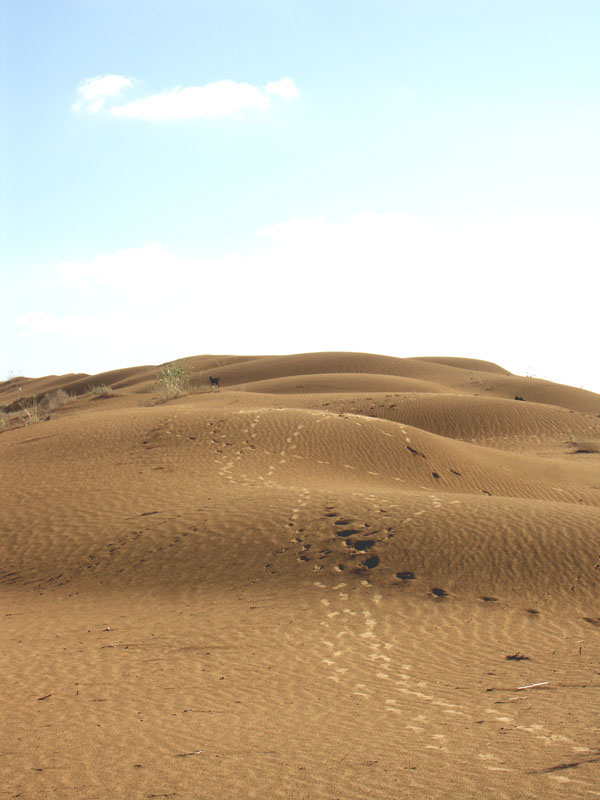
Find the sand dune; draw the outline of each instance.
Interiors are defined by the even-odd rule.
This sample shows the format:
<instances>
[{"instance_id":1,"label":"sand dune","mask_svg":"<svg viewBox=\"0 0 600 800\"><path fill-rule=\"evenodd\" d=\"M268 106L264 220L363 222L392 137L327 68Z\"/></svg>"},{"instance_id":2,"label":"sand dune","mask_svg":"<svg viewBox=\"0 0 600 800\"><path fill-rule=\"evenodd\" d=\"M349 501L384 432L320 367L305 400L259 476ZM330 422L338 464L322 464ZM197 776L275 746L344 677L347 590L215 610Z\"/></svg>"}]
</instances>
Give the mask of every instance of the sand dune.
<instances>
[{"instance_id":1,"label":"sand dune","mask_svg":"<svg viewBox=\"0 0 600 800\"><path fill-rule=\"evenodd\" d=\"M600 752L596 729L600 674L600 394L511 374L494 363L465 358L428 357L401 359L358 353L316 353L287 356L197 356L186 360L191 376L190 391L169 399L156 387L157 366L147 365L91 375L20 378L0 384L4 426L0 433L0 576L3 700L0 754L0 785L7 797L36 798L416 798L585 798L599 796ZM34 397L44 410L36 425L23 409ZM208 374L220 377L220 391L210 391Z\"/></svg>"},{"instance_id":2,"label":"sand dune","mask_svg":"<svg viewBox=\"0 0 600 800\"><path fill-rule=\"evenodd\" d=\"M447 393L450 389L441 385L415 378L391 375L378 375L358 373L322 373L313 375L289 376L253 381L234 388L269 394L303 394L307 393L328 394L341 392L355 393L373 391L375 386L378 393L385 392L436 392Z\"/></svg>"}]
</instances>

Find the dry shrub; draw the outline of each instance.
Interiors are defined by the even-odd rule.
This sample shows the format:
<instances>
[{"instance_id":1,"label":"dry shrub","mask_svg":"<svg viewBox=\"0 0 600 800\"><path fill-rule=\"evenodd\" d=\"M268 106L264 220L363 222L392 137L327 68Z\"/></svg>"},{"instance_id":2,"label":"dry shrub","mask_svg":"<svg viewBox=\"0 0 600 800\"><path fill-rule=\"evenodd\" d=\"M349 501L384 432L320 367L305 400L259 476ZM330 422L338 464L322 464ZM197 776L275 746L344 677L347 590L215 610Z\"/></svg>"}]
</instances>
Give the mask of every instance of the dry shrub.
<instances>
[{"instance_id":1,"label":"dry shrub","mask_svg":"<svg viewBox=\"0 0 600 800\"><path fill-rule=\"evenodd\" d=\"M157 379L158 390L169 397L176 397L184 393L189 387L190 383L191 369L181 361L177 360L166 364L162 366L158 374Z\"/></svg>"},{"instance_id":2,"label":"dry shrub","mask_svg":"<svg viewBox=\"0 0 600 800\"><path fill-rule=\"evenodd\" d=\"M114 395L114 391L112 387L103 384L101 385L92 385L87 388L89 392L96 397L106 397Z\"/></svg>"},{"instance_id":3,"label":"dry shrub","mask_svg":"<svg viewBox=\"0 0 600 800\"><path fill-rule=\"evenodd\" d=\"M43 398L42 405L49 411L51 411L70 402L75 399L75 395L71 395L62 389L59 389Z\"/></svg>"}]
</instances>

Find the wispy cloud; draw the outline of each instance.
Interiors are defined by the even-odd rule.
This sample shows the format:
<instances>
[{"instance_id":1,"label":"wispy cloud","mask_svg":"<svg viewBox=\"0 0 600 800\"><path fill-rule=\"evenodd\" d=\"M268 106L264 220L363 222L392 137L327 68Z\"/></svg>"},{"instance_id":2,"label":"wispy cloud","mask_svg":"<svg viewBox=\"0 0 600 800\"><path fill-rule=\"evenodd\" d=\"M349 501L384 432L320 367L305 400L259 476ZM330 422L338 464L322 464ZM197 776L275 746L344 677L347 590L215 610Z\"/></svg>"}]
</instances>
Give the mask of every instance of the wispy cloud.
<instances>
[{"instance_id":1,"label":"wispy cloud","mask_svg":"<svg viewBox=\"0 0 600 800\"><path fill-rule=\"evenodd\" d=\"M288 100L299 98L299 92L292 79L288 77L268 83L263 89L244 82L223 80L199 86L183 87L179 86L124 103L106 104L107 98L114 98L122 89L134 86L134 80L123 76L109 75L84 80L78 87L78 99L72 110L95 113L104 110L116 117L156 122L189 119L209 119L237 115L250 110L268 110L273 98L278 97Z\"/></svg>"},{"instance_id":2,"label":"wispy cloud","mask_svg":"<svg viewBox=\"0 0 600 800\"><path fill-rule=\"evenodd\" d=\"M113 98L121 92L124 88L131 87L134 83L133 79L118 75L110 74L84 79L78 86L77 90L78 98L72 107L74 111L86 111L91 113L95 113L101 110L106 102L107 98Z\"/></svg>"}]
</instances>

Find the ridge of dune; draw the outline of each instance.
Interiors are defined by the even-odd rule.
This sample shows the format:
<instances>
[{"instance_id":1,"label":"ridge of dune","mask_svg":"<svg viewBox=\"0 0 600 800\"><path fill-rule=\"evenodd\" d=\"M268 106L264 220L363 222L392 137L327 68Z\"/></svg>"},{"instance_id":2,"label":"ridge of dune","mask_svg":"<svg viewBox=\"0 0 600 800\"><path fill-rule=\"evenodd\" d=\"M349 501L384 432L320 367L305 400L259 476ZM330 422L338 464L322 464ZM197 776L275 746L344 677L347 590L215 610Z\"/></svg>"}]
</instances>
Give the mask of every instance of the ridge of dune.
<instances>
[{"instance_id":1,"label":"ridge of dune","mask_svg":"<svg viewBox=\"0 0 600 800\"><path fill-rule=\"evenodd\" d=\"M430 391L436 391L441 387L454 393L476 395L485 393L495 397L513 398L520 397L526 401L558 406L590 414L599 414L600 394L541 379L513 375L497 364L477 359L439 357L401 358L360 353L319 352L283 356L195 356L183 359L189 368L192 386L199 387L207 384L209 371L218 371L222 386L229 388L237 387L249 390L253 383L268 387L265 381L278 381L281 386L290 386L294 378L302 378L318 387L320 375L326 375L351 387L350 375L356 375L355 391L361 391L366 375L378 375L392 387L391 376L423 382L412 385L419 390L430 384ZM158 366L147 365L120 369L92 375L85 374L12 379L0 385L0 402L6 407L16 400L21 390L28 396L41 395L60 388L78 395L87 392L92 386L105 384L113 388L134 389L139 392L153 392ZM410 381L405 386L410 390Z\"/></svg>"},{"instance_id":2,"label":"ridge of dune","mask_svg":"<svg viewBox=\"0 0 600 800\"><path fill-rule=\"evenodd\" d=\"M433 394L424 386L421 392L381 392L342 394L331 393L325 402L315 397L314 407L324 406L338 413L347 412L399 422L450 438L491 446L499 449L536 450L543 452L546 447L562 448L580 440L600 440L600 418L563 407L531 402L523 403L509 399L487 395L472 396L453 393L444 394L437 388Z\"/></svg>"},{"instance_id":3,"label":"ridge of dune","mask_svg":"<svg viewBox=\"0 0 600 800\"><path fill-rule=\"evenodd\" d=\"M258 358L248 362L225 365L221 368L224 381L227 385L248 384L254 381L293 376L312 375L326 373L341 373L372 374L418 379L441 384L450 387L455 382L468 379L471 371L454 366L422 361L414 358L401 358L349 352L318 352L283 356L273 356Z\"/></svg>"},{"instance_id":4,"label":"ridge of dune","mask_svg":"<svg viewBox=\"0 0 600 800\"><path fill-rule=\"evenodd\" d=\"M416 378L392 375L349 373L337 372L286 376L252 381L235 387L241 390L271 394L303 394L307 393L318 394L328 394L336 392L350 392L354 394L363 391L387 392L391 391L402 392L436 392L447 393L451 391L445 386Z\"/></svg>"},{"instance_id":5,"label":"ridge of dune","mask_svg":"<svg viewBox=\"0 0 600 800\"><path fill-rule=\"evenodd\" d=\"M415 358L415 360L459 368L471 371L478 371L486 373L496 373L511 376L511 373L501 366L493 362L472 358L450 357L426 357L423 356Z\"/></svg>"},{"instance_id":6,"label":"ridge of dune","mask_svg":"<svg viewBox=\"0 0 600 800\"><path fill-rule=\"evenodd\" d=\"M0 403L11 423L0 429L0 625L3 645L0 668L6 691L0 723L0 777L6 796L77 798L285 798L291 800L387 798L588 798L597 794L598 747L596 731L600 626L600 394L510 374L494 362L452 357L396 358L358 353L311 353L282 356L197 355L184 360L191 372L191 388L180 395L159 392L155 365L0 383ZM65 400L34 425L20 407L23 398L50 396L62 389ZM207 375L219 376L220 388L211 390Z\"/></svg>"}]
</instances>

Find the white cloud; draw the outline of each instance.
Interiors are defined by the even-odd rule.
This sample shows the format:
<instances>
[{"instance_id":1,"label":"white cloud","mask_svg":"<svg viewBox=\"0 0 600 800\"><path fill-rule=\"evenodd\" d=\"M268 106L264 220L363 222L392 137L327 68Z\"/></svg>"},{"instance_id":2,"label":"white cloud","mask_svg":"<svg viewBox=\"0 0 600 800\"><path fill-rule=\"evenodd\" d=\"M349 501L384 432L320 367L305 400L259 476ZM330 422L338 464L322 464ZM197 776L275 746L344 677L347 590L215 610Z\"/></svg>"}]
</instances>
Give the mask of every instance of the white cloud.
<instances>
[{"instance_id":1,"label":"white cloud","mask_svg":"<svg viewBox=\"0 0 600 800\"><path fill-rule=\"evenodd\" d=\"M223 80L200 86L184 87L178 86L125 103L110 105L106 103L107 98L116 96L122 89L133 85L134 80L116 75L108 75L84 80L78 87L78 101L72 106L75 111L86 110L90 112L106 110L115 117L158 122L171 120L216 118L237 115L249 110L265 110L269 108L273 97L296 99L300 95L292 80L287 77L267 84L264 90L245 82Z\"/></svg>"},{"instance_id":2,"label":"white cloud","mask_svg":"<svg viewBox=\"0 0 600 800\"><path fill-rule=\"evenodd\" d=\"M278 81L270 82L266 85L265 90L266 94L269 95L278 96L287 99L295 99L299 97L299 93L292 79L288 77L284 77Z\"/></svg>"},{"instance_id":3,"label":"white cloud","mask_svg":"<svg viewBox=\"0 0 600 800\"><path fill-rule=\"evenodd\" d=\"M140 99L127 104L113 107L110 112L117 117L155 121L184 119L224 117L250 109L266 109L269 105L269 99L261 90L246 83L239 83L229 80L224 80L202 86L183 88L179 87Z\"/></svg>"},{"instance_id":4,"label":"white cloud","mask_svg":"<svg viewBox=\"0 0 600 800\"><path fill-rule=\"evenodd\" d=\"M470 221L457 221L364 211L337 223L321 218L298 218L260 229L256 247L248 253L223 253L220 257L186 256L172 252L156 242L95 257L89 261L62 263L55 270L55 287L77 310L91 307L95 297L109 298L96 312L99 316L55 316L42 310L19 318L20 329L42 340L45 332L64 337L66 347L77 336L85 336L86 371L143 363L157 363L173 357L206 352L279 353L318 350L357 350L403 356L426 355L457 355L494 360L522 375L529 369L552 380L579 385L600 392L600 371L590 373L596 362L597 325L593 301L589 300L590 276L600 272L600 246L597 239L599 218L536 217Z\"/></svg>"},{"instance_id":5,"label":"white cloud","mask_svg":"<svg viewBox=\"0 0 600 800\"><path fill-rule=\"evenodd\" d=\"M78 99L72 106L74 111L87 111L93 113L98 112L104 105L107 98L114 97L124 89L133 85L135 80L119 75L110 74L86 79L79 84L77 89Z\"/></svg>"}]
</instances>

